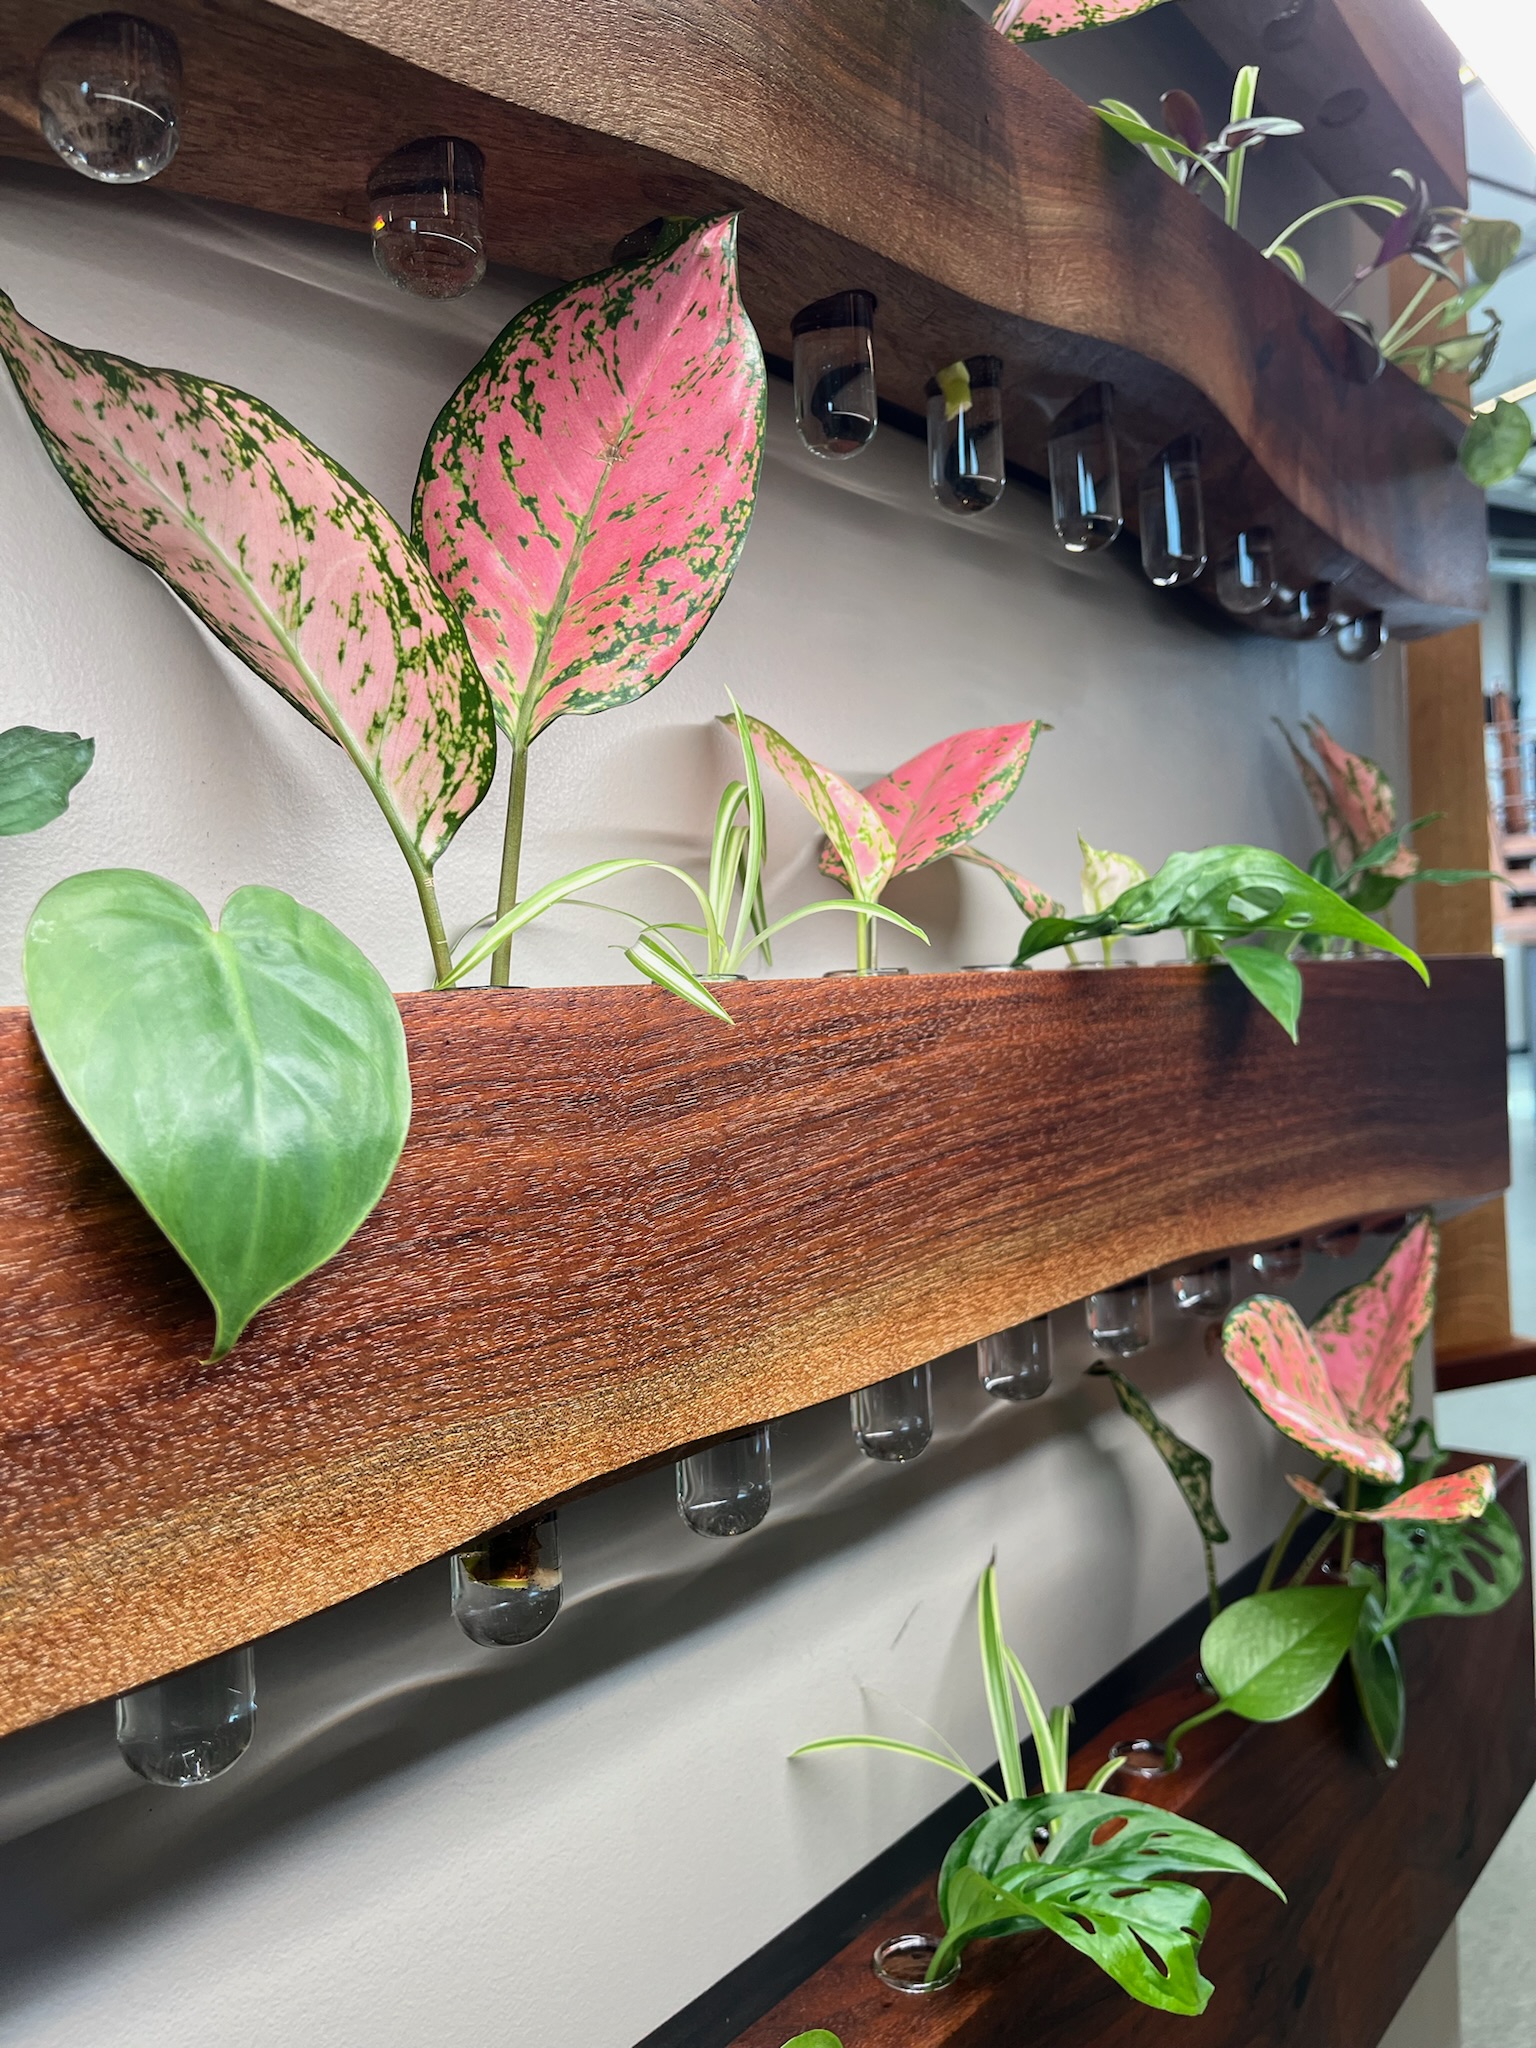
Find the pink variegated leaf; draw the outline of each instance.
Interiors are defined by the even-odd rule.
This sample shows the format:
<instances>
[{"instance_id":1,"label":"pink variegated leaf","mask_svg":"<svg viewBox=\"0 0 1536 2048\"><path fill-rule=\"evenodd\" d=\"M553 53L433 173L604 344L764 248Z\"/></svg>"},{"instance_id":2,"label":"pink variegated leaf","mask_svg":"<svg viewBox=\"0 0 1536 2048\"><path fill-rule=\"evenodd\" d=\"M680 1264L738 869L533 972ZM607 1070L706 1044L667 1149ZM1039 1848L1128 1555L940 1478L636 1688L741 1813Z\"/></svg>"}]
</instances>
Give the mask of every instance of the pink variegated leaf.
<instances>
[{"instance_id":1,"label":"pink variegated leaf","mask_svg":"<svg viewBox=\"0 0 1536 2048\"><path fill-rule=\"evenodd\" d=\"M1339 873L1346 872L1363 849L1358 846L1335 807L1328 785L1313 762L1297 745L1290 732L1280 725L1298 771L1324 831L1326 845Z\"/></svg>"},{"instance_id":2,"label":"pink variegated leaf","mask_svg":"<svg viewBox=\"0 0 1536 2048\"><path fill-rule=\"evenodd\" d=\"M1289 1484L1307 1503L1347 1520L1378 1523L1392 1521L1416 1522L1433 1521L1458 1522L1481 1517L1495 1498L1496 1486L1493 1468L1485 1463L1463 1471L1442 1475L1415 1486L1380 1507L1351 1513L1334 1502L1315 1483L1294 1475L1287 1475Z\"/></svg>"},{"instance_id":3,"label":"pink variegated leaf","mask_svg":"<svg viewBox=\"0 0 1536 2048\"><path fill-rule=\"evenodd\" d=\"M1000 0L993 13L993 26L1011 40L1022 43L1050 38L1111 23L1161 4L1161 0Z\"/></svg>"},{"instance_id":4,"label":"pink variegated leaf","mask_svg":"<svg viewBox=\"0 0 1536 2048\"><path fill-rule=\"evenodd\" d=\"M1395 797L1387 777L1376 763L1339 745L1317 717L1303 721L1305 733L1324 770L1335 810L1361 854L1397 829ZM1418 873L1419 860L1407 846L1400 846L1391 859L1383 863L1380 872L1391 878L1404 879Z\"/></svg>"},{"instance_id":5,"label":"pink variegated leaf","mask_svg":"<svg viewBox=\"0 0 1536 2048\"><path fill-rule=\"evenodd\" d=\"M412 862L430 868L486 791L494 771L495 729L489 700L458 619L409 541L382 506L277 413L254 398L208 381L62 343L26 322L0 292L0 351L52 460L89 516L116 543L157 572L220 640L345 749L368 782Z\"/></svg>"},{"instance_id":6,"label":"pink variegated leaf","mask_svg":"<svg viewBox=\"0 0 1536 2048\"><path fill-rule=\"evenodd\" d=\"M845 884L859 901L875 902L895 870L896 846L879 812L855 786L800 752L778 732L756 717L743 714L758 756L774 768L823 829L839 861L839 878L854 877Z\"/></svg>"},{"instance_id":7,"label":"pink variegated leaf","mask_svg":"<svg viewBox=\"0 0 1536 2048\"><path fill-rule=\"evenodd\" d=\"M974 864L996 875L1004 884L1016 904L1030 921L1044 917L1063 914L1063 906L1047 892L989 854L972 845L956 848L954 858Z\"/></svg>"},{"instance_id":8,"label":"pink variegated leaf","mask_svg":"<svg viewBox=\"0 0 1536 2048\"><path fill-rule=\"evenodd\" d=\"M1340 1405L1353 1426L1388 1438L1396 1437L1407 1418L1412 1400L1412 1363L1433 1315L1439 1238L1428 1217L1419 1219L1401 1235L1374 1276L1336 1296L1312 1323L1311 1334Z\"/></svg>"},{"instance_id":9,"label":"pink variegated leaf","mask_svg":"<svg viewBox=\"0 0 1536 2048\"><path fill-rule=\"evenodd\" d=\"M1255 1296L1230 1313L1224 1324L1222 1338L1224 1356L1251 1397L1282 1433L1314 1454L1362 1476L1394 1485L1402 1480L1402 1458L1388 1440L1352 1427L1332 1389L1323 1361L1303 1323L1289 1303L1275 1297Z\"/></svg>"},{"instance_id":10,"label":"pink variegated leaf","mask_svg":"<svg viewBox=\"0 0 1536 2048\"><path fill-rule=\"evenodd\" d=\"M895 874L904 873L939 860L969 842L1003 809L1019 784L1044 721L1034 720L1025 723L973 730L946 737L866 788L863 794L883 817L897 848ZM841 865L830 845L822 850L821 872L842 881Z\"/></svg>"},{"instance_id":11,"label":"pink variegated leaf","mask_svg":"<svg viewBox=\"0 0 1536 2048\"><path fill-rule=\"evenodd\" d=\"M604 711L644 695L688 652L724 594L743 546L761 465L766 383L761 353L738 292L734 216L701 225L655 254L550 294L516 316L443 409L424 451L415 493L416 532L433 570L462 612L504 729L526 742L559 715Z\"/></svg>"}]
</instances>

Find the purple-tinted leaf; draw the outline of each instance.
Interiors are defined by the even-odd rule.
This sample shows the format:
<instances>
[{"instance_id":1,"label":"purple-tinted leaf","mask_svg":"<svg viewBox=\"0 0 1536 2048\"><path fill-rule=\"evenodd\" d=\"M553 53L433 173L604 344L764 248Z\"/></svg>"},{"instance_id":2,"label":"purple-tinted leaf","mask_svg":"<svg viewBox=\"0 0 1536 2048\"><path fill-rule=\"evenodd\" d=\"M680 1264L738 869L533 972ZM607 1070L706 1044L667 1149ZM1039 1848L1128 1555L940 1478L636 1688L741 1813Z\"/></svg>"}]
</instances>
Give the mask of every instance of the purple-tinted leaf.
<instances>
[{"instance_id":1,"label":"purple-tinted leaf","mask_svg":"<svg viewBox=\"0 0 1536 2048\"><path fill-rule=\"evenodd\" d=\"M1427 186L1422 179L1414 179L1412 185L1413 195L1406 204L1403 213L1390 220L1381 240L1374 262L1373 268L1384 268L1410 251L1418 240L1430 208L1430 196Z\"/></svg>"},{"instance_id":2,"label":"purple-tinted leaf","mask_svg":"<svg viewBox=\"0 0 1536 2048\"><path fill-rule=\"evenodd\" d=\"M1215 149L1223 154L1254 146L1268 139L1293 136L1304 132L1303 124L1288 118L1274 117L1250 117L1244 120L1227 124L1216 140Z\"/></svg>"},{"instance_id":3,"label":"purple-tinted leaf","mask_svg":"<svg viewBox=\"0 0 1536 2048\"><path fill-rule=\"evenodd\" d=\"M596 713L648 692L690 648L724 594L744 543L761 462L765 384L761 352L737 290L735 219L704 223L676 245L547 296L514 318L440 414L422 459L416 494L416 530L438 579L458 604L505 730L528 740L562 713Z\"/></svg>"},{"instance_id":4,"label":"purple-tinted leaf","mask_svg":"<svg viewBox=\"0 0 1536 2048\"><path fill-rule=\"evenodd\" d=\"M317 725L341 743L368 782L403 846L429 868L485 793L494 771L495 733L490 704L458 619L409 541L381 505L284 419L257 399L203 379L60 343L23 319L0 292L0 351L52 460L89 516L111 539L156 571L224 643Z\"/></svg>"},{"instance_id":5,"label":"purple-tinted leaf","mask_svg":"<svg viewBox=\"0 0 1536 2048\"><path fill-rule=\"evenodd\" d=\"M1203 115L1193 96L1181 89L1175 89L1162 95L1160 103L1165 125L1169 132L1184 142L1186 146L1197 153L1205 150L1209 137Z\"/></svg>"}]
</instances>

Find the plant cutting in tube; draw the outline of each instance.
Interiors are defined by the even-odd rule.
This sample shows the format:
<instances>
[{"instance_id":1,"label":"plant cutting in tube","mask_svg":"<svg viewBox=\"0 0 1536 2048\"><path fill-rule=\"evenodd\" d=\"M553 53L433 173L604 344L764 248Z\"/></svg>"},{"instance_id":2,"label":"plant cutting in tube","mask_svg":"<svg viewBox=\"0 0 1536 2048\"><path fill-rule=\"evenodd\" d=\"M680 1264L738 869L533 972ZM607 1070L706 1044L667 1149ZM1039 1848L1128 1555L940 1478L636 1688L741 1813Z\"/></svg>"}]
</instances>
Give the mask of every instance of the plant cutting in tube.
<instances>
[{"instance_id":1,"label":"plant cutting in tube","mask_svg":"<svg viewBox=\"0 0 1536 2048\"><path fill-rule=\"evenodd\" d=\"M73 733L56 732L20 725L0 733L0 837L33 833L60 817L68 807L70 794L89 770L94 756L94 741Z\"/></svg>"},{"instance_id":2,"label":"plant cutting in tube","mask_svg":"<svg viewBox=\"0 0 1536 2048\"><path fill-rule=\"evenodd\" d=\"M602 713L651 691L692 646L726 591L744 544L758 481L764 432L765 376L760 348L739 296L735 216L701 223L675 222L648 255L541 298L514 318L439 414L422 457L415 495L415 532L432 570L461 613L512 757L491 981L509 980L510 912L518 905L529 747L560 716Z\"/></svg>"},{"instance_id":3,"label":"plant cutting in tube","mask_svg":"<svg viewBox=\"0 0 1536 2048\"><path fill-rule=\"evenodd\" d=\"M1214 1502L1212 1463L1209 1457L1177 1436L1158 1416L1143 1392L1115 1368L1099 1363L1089 1367L1089 1375L1110 1379L1122 1411L1145 1433L1174 1480L1200 1534L1204 1554L1209 1600L1213 1619L1222 1610L1213 1548L1231 1540Z\"/></svg>"},{"instance_id":4,"label":"plant cutting in tube","mask_svg":"<svg viewBox=\"0 0 1536 2048\"><path fill-rule=\"evenodd\" d=\"M992 13L993 26L1009 40L1022 44L1100 27L1161 5L1163 0L999 0Z\"/></svg>"},{"instance_id":5,"label":"plant cutting in tube","mask_svg":"<svg viewBox=\"0 0 1536 2048\"><path fill-rule=\"evenodd\" d=\"M939 1904L946 1932L927 1973L930 1984L946 1977L969 1943L1044 1927L1089 1958L1140 2003L1186 2015L1204 2011L1214 1988L1198 1969L1199 1950L1210 1920L1210 1901L1186 1879L1199 1873L1242 1873L1283 1898L1272 1878L1236 1844L1178 1815L1104 1794L1120 1764L1111 1759L1080 1792L1066 1789L1070 1708L1045 1709L1021 1662L1003 1638L995 1567L988 1566L978 1589L978 1620L983 1676L1003 1784L1003 1797L957 1757L878 1737L835 1737L803 1746L795 1755L845 1748L875 1748L923 1760L965 1778L981 1795L988 1810L951 1845L939 1878ZM1043 1790L1031 1796L1025 1776L1016 1703L1022 1706L1032 1734Z\"/></svg>"}]
</instances>

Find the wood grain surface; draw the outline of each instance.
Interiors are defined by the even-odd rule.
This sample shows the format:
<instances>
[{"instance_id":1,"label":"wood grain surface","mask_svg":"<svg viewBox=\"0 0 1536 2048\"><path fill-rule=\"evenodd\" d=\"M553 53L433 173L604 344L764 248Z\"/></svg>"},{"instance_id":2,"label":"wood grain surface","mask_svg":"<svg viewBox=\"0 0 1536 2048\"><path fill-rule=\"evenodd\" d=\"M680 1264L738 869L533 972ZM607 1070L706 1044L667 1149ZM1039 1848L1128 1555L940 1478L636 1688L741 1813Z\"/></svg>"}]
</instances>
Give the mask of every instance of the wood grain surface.
<instances>
[{"instance_id":1,"label":"wood grain surface","mask_svg":"<svg viewBox=\"0 0 1536 2048\"><path fill-rule=\"evenodd\" d=\"M1288 1896L1285 1904L1241 1878L1200 1880L1214 1907L1201 1967L1217 1988L1195 2034L1203 2048L1376 2048L1536 1780L1536 1700L1531 1600L1527 1589L1491 1616L1412 1623L1398 1638L1409 1690L1408 1738L1401 1766L1389 1772L1372 1749L1346 1678L1302 1717L1267 1727L1221 1718L1187 1737L1185 1767L1160 1790L1144 1786L1137 1794L1234 1838L1274 1875ZM873 1947L895 1933L940 1930L932 1880L902 1900L737 2040L738 2048L776 2048L799 2030L825 2026L862 2048L1143 2048L1183 2048L1192 2022L1136 2004L1084 1959L1045 1934L973 1944L954 1987L921 1999L884 1989L870 1971ZM1116 1741L1164 1736L1178 1721L1209 1704L1187 1664L1175 1682L1113 1725L1074 1757L1070 1782L1081 1786ZM1500 1497L1530 1546L1525 1467L1501 1465Z\"/></svg>"},{"instance_id":2,"label":"wood grain surface","mask_svg":"<svg viewBox=\"0 0 1536 2048\"><path fill-rule=\"evenodd\" d=\"M955 0L627 0L623 7L576 9L558 0L167 0L156 11L180 36L186 72L184 139L164 185L304 219L365 226L367 173L388 151L425 132L467 134L487 157L487 243L493 258L565 279L603 266L617 237L660 212L706 213L741 206L745 300L770 354L789 356L791 315L807 301L855 284L877 293L881 396L915 414L934 367L982 351L1005 359L1008 445L1014 462L1041 472L1049 418L1089 380L1114 382L1127 480L1155 450L1188 430L1203 435L1213 554L1239 526L1271 524L1288 581L1348 580L1350 603L1384 608L1400 633L1455 623L1482 611L1487 580L1482 498L1455 467L1456 420L1397 370L1365 384L1357 344L1324 307L1106 128L1074 95ZM36 128L32 80L40 48L77 10L72 0L0 0L0 151L49 160Z\"/></svg>"},{"instance_id":3,"label":"wood grain surface","mask_svg":"<svg viewBox=\"0 0 1536 2048\"><path fill-rule=\"evenodd\" d=\"M15 1726L163 1673L347 1597L561 1492L644 1459L847 1392L1167 1260L1374 1211L1485 1194L1507 1180L1501 983L1496 962L1438 962L1431 991L1398 962L1314 965L1297 1050L1224 970L1183 968L762 983L731 991L733 1030L648 989L586 988L402 997L416 1094L411 1135L397 1176L374 1215L336 1261L263 1312L230 1358L207 1366L212 1321L203 1296L61 1102L20 1010L0 1012L0 1388L0 1726Z\"/></svg>"}]
</instances>

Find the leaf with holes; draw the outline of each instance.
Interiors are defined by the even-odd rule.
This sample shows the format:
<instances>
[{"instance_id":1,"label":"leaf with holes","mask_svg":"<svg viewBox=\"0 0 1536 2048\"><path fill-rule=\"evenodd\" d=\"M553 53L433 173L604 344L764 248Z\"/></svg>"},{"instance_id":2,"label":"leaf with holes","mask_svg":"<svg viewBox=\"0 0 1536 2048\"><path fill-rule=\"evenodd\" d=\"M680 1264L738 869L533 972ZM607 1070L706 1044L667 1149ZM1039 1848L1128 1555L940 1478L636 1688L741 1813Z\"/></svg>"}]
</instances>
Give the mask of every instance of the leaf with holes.
<instances>
[{"instance_id":1,"label":"leaf with holes","mask_svg":"<svg viewBox=\"0 0 1536 2048\"><path fill-rule=\"evenodd\" d=\"M773 728L751 714L742 714L758 755L774 768L819 824L856 900L874 903L896 869L897 847L883 817L866 796L847 780L803 754Z\"/></svg>"},{"instance_id":2,"label":"leaf with holes","mask_svg":"<svg viewBox=\"0 0 1536 2048\"><path fill-rule=\"evenodd\" d=\"M1388 1589L1383 1631L1391 1635L1410 1620L1438 1615L1470 1617L1496 1611L1519 1589L1524 1577L1524 1553L1517 1530L1504 1509L1495 1500L1479 1519L1454 1523L1386 1523L1383 1534Z\"/></svg>"},{"instance_id":3,"label":"leaf with holes","mask_svg":"<svg viewBox=\"0 0 1536 2048\"><path fill-rule=\"evenodd\" d=\"M1111 1380L1121 1409L1147 1436L1174 1479L1205 1541L1217 1545L1229 1541L1229 1534L1215 1508L1212 1483L1211 1459L1180 1438L1159 1418L1143 1393L1120 1372L1099 1363L1089 1368L1090 1374Z\"/></svg>"},{"instance_id":4,"label":"leaf with holes","mask_svg":"<svg viewBox=\"0 0 1536 2048\"><path fill-rule=\"evenodd\" d=\"M86 774L94 757L94 741L74 733L55 732L28 726L17 726L0 733L0 836L16 836L37 831L63 814L68 807L70 793Z\"/></svg>"},{"instance_id":5,"label":"leaf with holes","mask_svg":"<svg viewBox=\"0 0 1536 2048\"><path fill-rule=\"evenodd\" d=\"M221 641L345 749L370 786L414 870L428 871L490 786L496 740L490 702L458 619L412 545L384 508L324 453L261 401L212 382L58 342L23 319L0 292L0 351L52 460L89 516L111 539L157 572Z\"/></svg>"},{"instance_id":6,"label":"leaf with holes","mask_svg":"<svg viewBox=\"0 0 1536 2048\"><path fill-rule=\"evenodd\" d=\"M1287 1719L1301 1713L1322 1694L1351 1645L1363 1602L1364 1592L1354 1587L1306 1586L1253 1594L1230 1605L1207 1627L1201 1642L1201 1664L1226 1710L1260 1723Z\"/></svg>"},{"instance_id":7,"label":"leaf with holes","mask_svg":"<svg viewBox=\"0 0 1536 2048\"><path fill-rule=\"evenodd\" d=\"M880 815L897 848L893 874L906 873L958 852L1000 813L1018 787L1037 735L1048 728L1039 719L1024 723L966 731L940 741L864 789L863 795ZM820 867L831 879L846 881L843 865L831 843L822 849Z\"/></svg>"},{"instance_id":8,"label":"leaf with holes","mask_svg":"<svg viewBox=\"0 0 1536 2048\"><path fill-rule=\"evenodd\" d=\"M1223 1355L1248 1394L1282 1433L1314 1454L1363 1477L1396 1485L1402 1478L1401 1454L1380 1433L1352 1425L1333 1387L1321 1354L1292 1305L1277 1296L1254 1296L1227 1315L1222 1334Z\"/></svg>"},{"instance_id":9,"label":"leaf with holes","mask_svg":"<svg viewBox=\"0 0 1536 2048\"><path fill-rule=\"evenodd\" d=\"M1385 1613L1382 1581L1375 1571L1357 1562L1351 1567L1349 1582L1365 1594L1350 1653L1352 1674L1366 1723L1384 1761L1394 1768L1400 1760L1405 1734L1407 1702L1404 1675L1395 1643L1381 1632Z\"/></svg>"},{"instance_id":10,"label":"leaf with holes","mask_svg":"<svg viewBox=\"0 0 1536 2048\"><path fill-rule=\"evenodd\" d=\"M439 582L459 606L504 729L524 744L562 714L593 714L631 701L653 688L692 646L725 593L744 544L758 479L764 433L765 377L761 353L737 289L735 218L703 223L644 258L551 293L516 316L441 411L422 457L415 497L416 533Z\"/></svg>"},{"instance_id":11,"label":"leaf with holes","mask_svg":"<svg viewBox=\"0 0 1536 2048\"><path fill-rule=\"evenodd\" d=\"M1380 1505L1351 1511L1339 1507L1318 1485L1298 1476L1288 1475L1289 1484L1308 1504L1348 1520L1360 1522L1431 1522L1460 1523L1481 1517L1496 1497L1493 1467L1483 1464L1425 1481L1397 1495Z\"/></svg>"},{"instance_id":12,"label":"leaf with holes","mask_svg":"<svg viewBox=\"0 0 1536 2048\"><path fill-rule=\"evenodd\" d=\"M1412 1368L1415 1354L1433 1318L1439 1239L1431 1221L1424 1216L1404 1231L1371 1278L1338 1294L1311 1324L1311 1335L1345 1415L1354 1427L1394 1438L1406 1422L1412 1401Z\"/></svg>"},{"instance_id":13,"label":"leaf with holes","mask_svg":"<svg viewBox=\"0 0 1536 2048\"><path fill-rule=\"evenodd\" d=\"M367 1217L391 1179L410 1121L410 1089L404 1036L395 999L363 954L328 921L275 889L246 886L228 900L217 930L188 891L134 869L77 874L46 893L26 929L24 970L33 1028L64 1095L89 1132L195 1275L218 1313L214 1359L226 1354L256 1311L335 1255Z\"/></svg>"}]
</instances>

